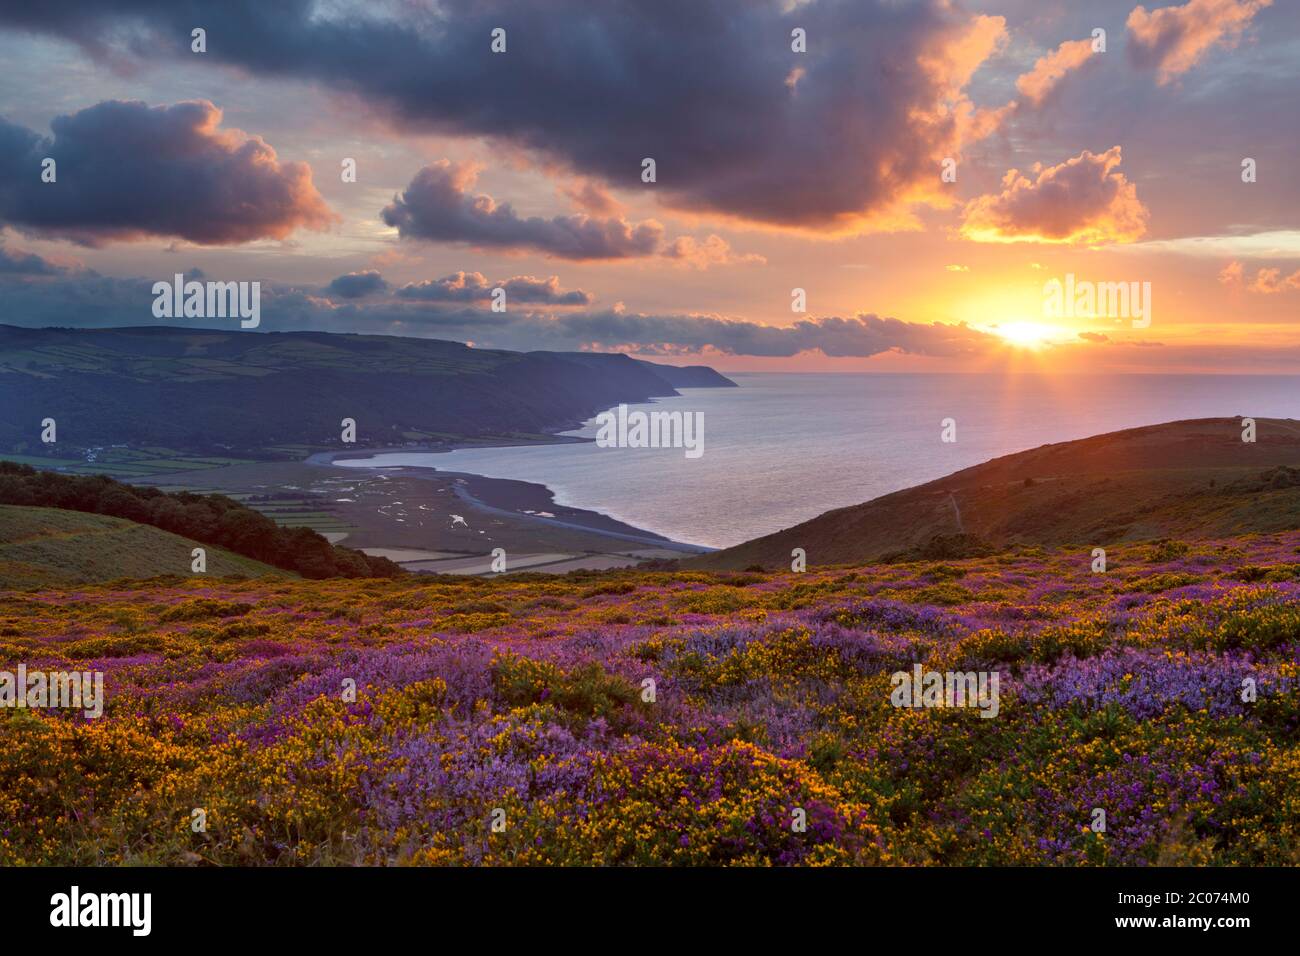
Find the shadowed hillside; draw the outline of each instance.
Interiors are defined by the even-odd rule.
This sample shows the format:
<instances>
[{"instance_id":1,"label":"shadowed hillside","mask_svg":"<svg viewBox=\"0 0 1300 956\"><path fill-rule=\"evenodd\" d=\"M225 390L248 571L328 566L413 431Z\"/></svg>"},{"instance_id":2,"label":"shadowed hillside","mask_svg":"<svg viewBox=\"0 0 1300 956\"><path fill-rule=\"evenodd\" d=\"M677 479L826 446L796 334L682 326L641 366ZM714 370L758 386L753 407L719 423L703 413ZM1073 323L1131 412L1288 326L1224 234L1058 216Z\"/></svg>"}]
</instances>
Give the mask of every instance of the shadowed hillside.
<instances>
[{"instance_id":1,"label":"shadowed hillside","mask_svg":"<svg viewBox=\"0 0 1300 956\"><path fill-rule=\"evenodd\" d=\"M289 444L339 448L340 420L354 419L359 447L488 435L535 434L574 424L610 405L678 394L672 383L711 387L735 385L708 367L668 368L618 354L529 352L477 349L454 341L318 332L261 333L159 328L31 329L0 325L0 403L7 411L0 423L0 450L37 455L53 453L40 443L40 422L49 416L58 422L59 452L112 445L157 446L214 454L242 453L254 457L279 457L268 447Z\"/></svg>"},{"instance_id":2,"label":"shadowed hillside","mask_svg":"<svg viewBox=\"0 0 1300 956\"><path fill-rule=\"evenodd\" d=\"M827 513L789 529L685 562L688 567L731 569L789 567L792 548L805 548L810 566L888 559L941 559L975 555L1013 544L1110 546L1117 543L1168 537L1209 537L1300 528L1300 422L1258 418L1256 443L1243 443L1240 418L1183 421L1122 431L1004 456L929 483Z\"/></svg>"}]
</instances>

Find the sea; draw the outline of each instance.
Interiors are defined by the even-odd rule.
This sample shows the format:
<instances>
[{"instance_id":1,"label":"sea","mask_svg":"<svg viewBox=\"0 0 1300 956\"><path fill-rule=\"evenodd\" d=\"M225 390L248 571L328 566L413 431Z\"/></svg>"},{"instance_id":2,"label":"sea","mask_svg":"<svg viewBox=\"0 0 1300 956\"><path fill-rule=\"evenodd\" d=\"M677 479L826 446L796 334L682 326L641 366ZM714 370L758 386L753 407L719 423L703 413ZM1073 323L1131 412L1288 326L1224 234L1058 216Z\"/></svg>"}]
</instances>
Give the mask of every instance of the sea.
<instances>
[{"instance_id":1,"label":"sea","mask_svg":"<svg viewBox=\"0 0 1300 956\"><path fill-rule=\"evenodd\" d=\"M1267 375L1015 374L910 374L731 373L739 388L681 389L680 396L627 406L629 411L683 411L703 422L703 452L690 458L682 448L600 447L593 442L466 449L443 453L390 452L346 463L373 466L414 466L534 482L549 486L558 504L601 512L621 521L680 541L722 548L795 525L831 509L860 503L1010 453L1127 428L1185 419L1213 417L1300 418L1300 377ZM594 417L570 435L594 439L599 429Z\"/></svg>"}]
</instances>

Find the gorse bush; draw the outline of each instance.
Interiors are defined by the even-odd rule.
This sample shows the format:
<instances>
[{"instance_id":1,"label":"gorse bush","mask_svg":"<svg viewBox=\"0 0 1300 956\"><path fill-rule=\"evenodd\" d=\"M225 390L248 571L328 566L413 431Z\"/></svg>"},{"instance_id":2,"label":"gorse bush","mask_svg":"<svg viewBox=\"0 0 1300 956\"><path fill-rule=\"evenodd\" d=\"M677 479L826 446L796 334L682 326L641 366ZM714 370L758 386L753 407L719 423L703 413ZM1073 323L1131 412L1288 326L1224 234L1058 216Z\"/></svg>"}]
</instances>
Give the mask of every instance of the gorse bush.
<instances>
[{"instance_id":1,"label":"gorse bush","mask_svg":"<svg viewBox=\"0 0 1300 956\"><path fill-rule=\"evenodd\" d=\"M0 671L37 659L45 666L103 670L108 691L100 719L74 711L0 709L0 864L723 864L1296 865L1300 853L1300 581L1237 572L1293 565L1300 532L1173 548L1157 563L1146 545L1114 548L1113 572L1092 573L1089 552L1030 551L983 558L746 575L623 571L532 579L311 581L174 579L2 595ZM998 674L999 708L894 706L894 675L914 670ZM1093 809L1106 809L1107 831L1092 832ZM193 809L206 811L206 831L190 829Z\"/></svg>"}]
</instances>

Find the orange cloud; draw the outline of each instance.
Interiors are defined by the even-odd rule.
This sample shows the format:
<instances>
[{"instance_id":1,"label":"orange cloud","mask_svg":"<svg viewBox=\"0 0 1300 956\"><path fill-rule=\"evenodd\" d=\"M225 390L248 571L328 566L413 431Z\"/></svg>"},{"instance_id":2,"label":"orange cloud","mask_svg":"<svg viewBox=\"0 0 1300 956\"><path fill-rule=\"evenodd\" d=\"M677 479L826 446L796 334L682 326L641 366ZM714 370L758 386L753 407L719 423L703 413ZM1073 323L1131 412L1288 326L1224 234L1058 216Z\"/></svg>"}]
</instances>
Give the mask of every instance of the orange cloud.
<instances>
[{"instance_id":1,"label":"orange cloud","mask_svg":"<svg viewBox=\"0 0 1300 956\"><path fill-rule=\"evenodd\" d=\"M1262 268L1257 271L1255 278L1248 288L1248 291L1266 294L1274 294L1289 290L1300 289L1300 269L1283 278L1279 269L1275 268Z\"/></svg>"},{"instance_id":2,"label":"orange cloud","mask_svg":"<svg viewBox=\"0 0 1300 956\"><path fill-rule=\"evenodd\" d=\"M570 199L584 212L590 215L608 217L623 215L623 207L602 184L590 179L580 178L575 181L561 186L561 192Z\"/></svg>"},{"instance_id":3,"label":"orange cloud","mask_svg":"<svg viewBox=\"0 0 1300 956\"><path fill-rule=\"evenodd\" d=\"M1119 145L1097 155L1087 151L1059 165L1045 168L1038 162L1031 168L1032 180L1013 168L1004 175L1002 192L973 198L964 208L962 232L967 238L982 242L1113 243L1132 242L1145 233L1148 211L1137 197L1136 188L1118 169L1122 159Z\"/></svg>"},{"instance_id":4,"label":"orange cloud","mask_svg":"<svg viewBox=\"0 0 1300 956\"><path fill-rule=\"evenodd\" d=\"M1275 268L1261 268L1257 272L1254 280L1248 288L1249 291L1267 294L1273 294L1295 289L1300 289L1300 269L1283 278L1279 269Z\"/></svg>"},{"instance_id":5,"label":"orange cloud","mask_svg":"<svg viewBox=\"0 0 1300 956\"><path fill-rule=\"evenodd\" d=\"M932 48L918 58L918 63L939 87L939 91L950 98L958 97L980 65L1003 48L1008 40L1005 18L998 16L977 15L964 24L939 36Z\"/></svg>"},{"instance_id":6,"label":"orange cloud","mask_svg":"<svg viewBox=\"0 0 1300 956\"><path fill-rule=\"evenodd\" d=\"M753 263L766 264L766 258L757 254L735 254L727 241L715 234L711 234L702 241L688 235L679 237L666 246L662 254L667 258L673 259L697 269L705 269L713 265L727 265Z\"/></svg>"},{"instance_id":7,"label":"orange cloud","mask_svg":"<svg viewBox=\"0 0 1300 956\"><path fill-rule=\"evenodd\" d=\"M1149 12L1141 4L1132 11L1127 21L1129 36L1129 56L1138 67L1156 69L1158 83L1163 85L1192 68L1215 45L1231 48L1236 45L1248 24L1260 10L1271 5L1272 0L1189 0L1187 4L1162 8Z\"/></svg>"},{"instance_id":8,"label":"orange cloud","mask_svg":"<svg viewBox=\"0 0 1300 956\"><path fill-rule=\"evenodd\" d=\"M1218 276L1218 281L1223 284L1232 287L1238 287L1242 284L1243 278L1243 269L1242 264L1238 261L1232 261L1226 266L1221 271Z\"/></svg>"},{"instance_id":9,"label":"orange cloud","mask_svg":"<svg viewBox=\"0 0 1300 956\"><path fill-rule=\"evenodd\" d=\"M1016 82L1017 90L1034 105L1040 104L1068 73L1078 68L1093 55L1093 40L1065 41L1054 51L1038 59L1030 72L1021 75Z\"/></svg>"},{"instance_id":10,"label":"orange cloud","mask_svg":"<svg viewBox=\"0 0 1300 956\"><path fill-rule=\"evenodd\" d=\"M1244 288L1249 292L1263 294L1275 294L1290 290L1300 289L1300 268L1284 278L1280 269L1267 267L1258 269L1249 284L1245 284L1245 273L1241 263L1233 260L1219 274L1218 278L1220 282L1233 288Z\"/></svg>"}]
</instances>

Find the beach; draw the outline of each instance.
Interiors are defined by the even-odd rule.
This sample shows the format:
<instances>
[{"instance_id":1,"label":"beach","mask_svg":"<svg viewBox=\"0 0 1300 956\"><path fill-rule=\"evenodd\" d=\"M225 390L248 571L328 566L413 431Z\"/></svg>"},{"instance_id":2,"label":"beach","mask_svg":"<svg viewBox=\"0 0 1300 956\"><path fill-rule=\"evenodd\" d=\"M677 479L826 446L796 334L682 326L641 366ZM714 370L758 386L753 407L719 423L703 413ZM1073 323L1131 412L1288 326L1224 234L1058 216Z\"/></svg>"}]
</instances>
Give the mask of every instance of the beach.
<instances>
[{"instance_id":1,"label":"beach","mask_svg":"<svg viewBox=\"0 0 1300 956\"><path fill-rule=\"evenodd\" d=\"M624 567L691 556L710 549L675 541L594 511L557 504L551 491L542 484L424 468L340 466L335 460L362 457L398 449L368 449L356 451L315 453L302 462L251 463L157 478L151 482L165 489L227 494L286 524L301 524L314 528L333 542L394 560L410 571L431 573L492 574L493 549L504 549L507 570L551 573Z\"/></svg>"}]
</instances>

